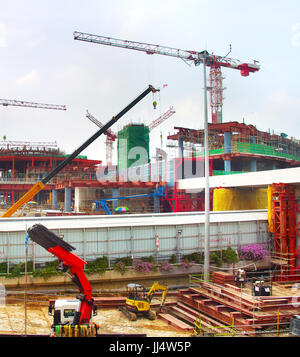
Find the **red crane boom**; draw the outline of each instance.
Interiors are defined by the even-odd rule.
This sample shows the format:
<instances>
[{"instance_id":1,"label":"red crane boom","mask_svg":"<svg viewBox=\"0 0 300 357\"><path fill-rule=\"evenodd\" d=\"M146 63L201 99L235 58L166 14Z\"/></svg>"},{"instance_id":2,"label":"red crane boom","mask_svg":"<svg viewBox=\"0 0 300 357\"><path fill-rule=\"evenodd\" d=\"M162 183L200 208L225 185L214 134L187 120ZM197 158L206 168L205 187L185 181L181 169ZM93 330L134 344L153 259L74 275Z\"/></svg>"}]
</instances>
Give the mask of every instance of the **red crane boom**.
<instances>
[{"instance_id":1,"label":"red crane boom","mask_svg":"<svg viewBox=\"0 0 300 357\"><path fill-rule=\"evenodd\" d=\"M80 314L78 324L89 323L93 306L92 289L90 284L83 271L83 266L87 263L76 255L71 252L75 248L57 236L51 231L41 224L36 224L28 229L28 234L31 239L49 252L57 257L60 263L57 269L66 272L70 270L72 281L77 285L82 296L80 298L82 302L80 310Z\"/></svg>"}]
</instances>

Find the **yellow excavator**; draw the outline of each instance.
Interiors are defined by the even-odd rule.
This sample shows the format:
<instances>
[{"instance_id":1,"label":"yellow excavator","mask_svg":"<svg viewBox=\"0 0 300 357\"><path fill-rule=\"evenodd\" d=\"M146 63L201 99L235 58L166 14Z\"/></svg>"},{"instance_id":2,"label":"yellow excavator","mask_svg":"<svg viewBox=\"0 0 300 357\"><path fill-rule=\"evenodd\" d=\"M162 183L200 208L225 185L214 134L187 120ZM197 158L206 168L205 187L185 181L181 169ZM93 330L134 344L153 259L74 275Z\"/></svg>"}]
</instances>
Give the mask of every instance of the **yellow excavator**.
<instances>
[{"instance_id":1,"label":"yellow excavator","mask_svg":"<svg viewBox=\"0 0 300 357\"><path fill-rule=\"evenodd\" d=\"M159 282L155 282L150 289L148 293L145 287L139 284L131 283L127 285L127 295L126 299L125 306L120 306L119 309L122 313L132 321L136 320L138 316L143 316L151 320L156 320L156 312L152 311L150 306L153 295L155 291L162 291L162 298L159 310L163 308L168 290L168 286L160 284Z\"/></svg>"}]
</instances>

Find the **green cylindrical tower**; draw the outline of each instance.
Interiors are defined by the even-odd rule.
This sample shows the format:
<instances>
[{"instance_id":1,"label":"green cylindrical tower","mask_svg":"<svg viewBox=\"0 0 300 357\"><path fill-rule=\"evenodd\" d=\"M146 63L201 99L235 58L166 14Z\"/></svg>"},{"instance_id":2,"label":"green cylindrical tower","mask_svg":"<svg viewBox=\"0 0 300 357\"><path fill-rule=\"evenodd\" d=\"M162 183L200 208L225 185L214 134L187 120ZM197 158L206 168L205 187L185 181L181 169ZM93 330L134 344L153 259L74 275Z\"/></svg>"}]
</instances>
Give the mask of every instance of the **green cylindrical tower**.
<instances>
[{"instance_id":1,"label":"green cylindrical tower","mask_svg":"<svg viewBox=\"0 0 300 357\"><path fill-rule=\"evenodd\" d=\"M131 124L128 125L118 132L118 170L126 169L128 168L146 164L149 163L149 128L143 124Z\"/></svg>"}]
</instances>

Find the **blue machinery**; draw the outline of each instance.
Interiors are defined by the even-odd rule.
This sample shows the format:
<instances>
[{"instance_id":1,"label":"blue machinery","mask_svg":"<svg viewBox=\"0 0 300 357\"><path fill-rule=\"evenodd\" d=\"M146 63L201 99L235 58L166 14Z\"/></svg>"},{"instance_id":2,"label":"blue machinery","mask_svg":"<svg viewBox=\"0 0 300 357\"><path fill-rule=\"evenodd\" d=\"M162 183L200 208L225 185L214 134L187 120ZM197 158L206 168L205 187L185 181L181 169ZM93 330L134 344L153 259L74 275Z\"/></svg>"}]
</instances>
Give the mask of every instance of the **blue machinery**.
<instances>
[{"instance_id":1,"label":"blue machinery","mask_svg":"<svg viewBox=\"0 0 300 357\"><path fill-rule=\"evenodd\" d=\"M153 198L160 197L164 197L165 195L165 189L164 187L160 187L153 192L146 194L136 195L120 197L109 198L107 199L95 200L94 202L96 205L96 211L99 211L101 206L106 214L110 215L112 214L108 207L107 202L110 201L126 199L134 198L151 197L155 197ZM158 207L159 209L159 204Z\"/></svg>"}]
</instances>

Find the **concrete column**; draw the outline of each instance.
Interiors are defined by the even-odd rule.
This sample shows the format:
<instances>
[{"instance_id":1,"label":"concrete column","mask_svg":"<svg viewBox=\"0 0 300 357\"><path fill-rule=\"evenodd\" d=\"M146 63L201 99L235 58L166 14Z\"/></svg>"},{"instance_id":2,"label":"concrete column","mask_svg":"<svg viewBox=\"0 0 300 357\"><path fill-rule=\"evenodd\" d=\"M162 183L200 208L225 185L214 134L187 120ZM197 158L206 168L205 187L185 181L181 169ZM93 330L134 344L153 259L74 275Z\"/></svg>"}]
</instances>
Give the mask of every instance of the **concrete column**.
<instances>
[{"instance_id":1,"label":"concrete column","mask_svg":"<svg viewBox=\"0 0 300 357\"><path fill-rule=\"evenodd\" d=\"M183 140L180 136L178 139L179 152L178 153L179 158L183 158L184 154Z\"/></svg>"},{"instance_id":2,"label":"concrete column","mask_svg":"<svg viewBox=\"0 0 300 357\"><path fill-rule=\"evenodd\" d=\"M58 194L57 190L52 190L52 207L53 209L57 209L58 207Z\"/></svg>"},{"instance_id":3,"label":"concrete column","mask_svg":"<svg viewBox=\"0 0 300 357\"><path fill-rule=\"evenodd\" d=\"M230 154L231 152L231 133L229 132L225 132L224 135L224 153L226 154ZM226 172L230 172L231 170L231 161L230 159L228 160L224 160L224 169Z\"/></svg>"},{"instance_id":4,"label":"concrete column","mask_svg":"<svg viewBox=\"0 0 300 357\"><path fill-rule=\"evenodd\" d=\"M71 202L72 196L72 189L70 187L66 187L68 188L65 188L65 197L64 206L65 212L71 212L71 206L72 200Z\"/></svg>"},{"instance_id":5,"label":"concrete column","mask_svg":"<svg viewBox=\"0 0 300 357\"><path fill-rule=\"evenodd\" d=\"M74 190L74 208L75 212L80 212L80 206L81 192L82 188L78 187L75 187Z\"/></svg>"},{"instance_id":6,"label":"concrete column","mask_svg":"<svg viewBox=\"0 0 300 357\"><path fill-rule=\"evenodd\" d=\"M178 179L184 179L184 150L183 143L184 143L182 138L180 136L178 139L179 152L178 150L178 157L182 159L181 162L181 172L178 174L180 174L177 178ZM176 179L176 177L175 176L175 181ZM158 181L158 178L157 179Z\"/></svg>"},{"instance_id":7,"label":"concrete column","mask_svg":"<svg viewBox=\"0 0 300 357\"><path fill-rule=\"evenodd\" d=\"M112 191L112 198L116 198L120 197L119 188L113 188ZM112 203L113 210L115 210L118 206L119 201L117 200L113 200Z\"/></svg>"},{"instance_id":8,"label":"concrete column","mask_svg":"<svg viewBox=\"0 0 300 357\"><path fill-rule=\"evenodd\" d=\"M231 153L231 133L229 132L225 132L224 135L224 153Z\"/></svg>"},{"instance_id":9,"label":"concrete column","mask_svg":"<svg viewBox=\"0 0 300 357\"><path fill-rule=\"evenodd\" d=\"M224 160L224 168L225 172L231 172L231 160Z\"/></svg>"},{"instance_id":10,"label":"concrete column","mask_svg":"<svg viewBox=\"0 0 300 357\"><path fill-rule=\"evenodd\" d=\"M160 213L160 197L158 196L153 196L154 208L154 213Z\"/></svg>"},{"instance_id":11,"label":"concrete column","mask_svg":"<svg viewBox=\"0 0 300 357\"><path fill-rule=\"evenodd\" d=\"M251 172L256 172L257 170L257 162L254 158L252 161L251 159L250 168ZM250 143L255 144L256 144L256 137L254 136L250 136Z\"/></svg>"},{"instance_id":12,"label":"concrete column","mask_svg":"<svg viewBox=\"0 0 300 357\"><path fill-rule=\"evenodd\" d=\"M257 160L253 159L252 159L250 163L250 171L252 172L256 172L257 170Z\"/></svg>"}]
</instances>

